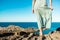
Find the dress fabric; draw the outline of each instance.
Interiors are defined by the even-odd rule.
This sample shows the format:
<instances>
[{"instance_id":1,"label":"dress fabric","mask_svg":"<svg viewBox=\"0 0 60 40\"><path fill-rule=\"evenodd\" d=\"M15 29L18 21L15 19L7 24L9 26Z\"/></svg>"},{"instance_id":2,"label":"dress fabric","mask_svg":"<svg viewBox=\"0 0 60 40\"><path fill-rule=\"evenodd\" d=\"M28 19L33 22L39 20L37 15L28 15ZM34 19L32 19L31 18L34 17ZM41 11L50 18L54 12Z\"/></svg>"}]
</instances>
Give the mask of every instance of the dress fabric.
<instances>
[{"instance_id":1,"label":"dress fabric","mask_svg":"<svg viewBox=\"0 0 60 40\"><path fill-rule=\"evenodd\" d=\"M52 17L52 13L50 9L47 4L48 1L46 0L36 0L36 2L34 8L35 13L37 17L37 22L39 29L44 27L45 28L50 28L51 26Z\"/></svg>"}]
</instances>

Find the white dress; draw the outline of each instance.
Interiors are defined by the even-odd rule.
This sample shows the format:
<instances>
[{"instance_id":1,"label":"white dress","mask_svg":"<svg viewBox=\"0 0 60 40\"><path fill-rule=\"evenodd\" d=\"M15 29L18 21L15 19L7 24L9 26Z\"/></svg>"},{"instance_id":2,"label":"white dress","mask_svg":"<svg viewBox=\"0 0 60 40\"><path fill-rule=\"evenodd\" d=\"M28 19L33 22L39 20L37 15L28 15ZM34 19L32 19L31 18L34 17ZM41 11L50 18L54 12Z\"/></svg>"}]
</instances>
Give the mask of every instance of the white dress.
<instances>
[{"instance_id":1,"label":"white dress","mask_svg":"<svg viewBox=\"0 0 60 40\"><path fill-rule=\"evenodd\" d=\"M51 27L51 23L52 19L51 21L52 17L52 14L50 8L49 8L47 3L49 2L46 0L36 0L34 8L34 10L36 14L37 18L37 22L39 29L44 27L45 28L50 28Z\"/></svg>"}]
</instances>

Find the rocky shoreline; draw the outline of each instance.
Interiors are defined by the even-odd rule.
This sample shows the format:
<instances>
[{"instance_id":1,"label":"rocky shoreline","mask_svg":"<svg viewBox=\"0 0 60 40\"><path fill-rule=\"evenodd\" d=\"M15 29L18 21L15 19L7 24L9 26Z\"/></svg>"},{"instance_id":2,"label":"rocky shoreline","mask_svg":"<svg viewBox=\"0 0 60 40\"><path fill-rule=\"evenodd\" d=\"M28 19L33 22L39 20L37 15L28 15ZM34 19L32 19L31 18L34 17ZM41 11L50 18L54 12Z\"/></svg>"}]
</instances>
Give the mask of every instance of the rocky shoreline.
<instances>
[{"instance_id":1,"label":"rocky shoreline","mask_svg":"<svg viewBox=\"0 0 60 40\"><path fill-rule=\"evenodd\" d=\"M38 29L28 28L22 28L18 26L12 25L7 26L9 27L0 27L0 40L41 40L40 36L38 34L34 34L34 32L40 31ZM60 28L56 29L56 30L51 32L48 34L44 35L44 36L43 40L60 40Z\"/></svg>"}]
</instances>

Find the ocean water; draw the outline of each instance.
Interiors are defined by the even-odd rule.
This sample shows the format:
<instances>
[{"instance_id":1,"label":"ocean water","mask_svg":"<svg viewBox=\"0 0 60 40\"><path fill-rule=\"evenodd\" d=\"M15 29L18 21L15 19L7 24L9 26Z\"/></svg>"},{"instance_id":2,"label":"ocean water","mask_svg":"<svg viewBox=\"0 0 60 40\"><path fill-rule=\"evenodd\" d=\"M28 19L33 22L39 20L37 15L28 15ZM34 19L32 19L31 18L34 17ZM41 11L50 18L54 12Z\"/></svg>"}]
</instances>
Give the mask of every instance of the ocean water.
<instances>
[{"instance_id":1,"label":"ocean water","mask_svg":"<svg viewBox=\"0 0 60 40\"><path fill-rule=\"evenodd\" d=\"M25 28L33 28L38 29L37 22L0 22L0 26L2 27L6 27L10 25L14 25L19 26ZM48 30L44 30L43 32L44 34L48 34L50 32L55 30L60 27L60 22L52 22L51 28Z\"/></svg>"}]
</instances>

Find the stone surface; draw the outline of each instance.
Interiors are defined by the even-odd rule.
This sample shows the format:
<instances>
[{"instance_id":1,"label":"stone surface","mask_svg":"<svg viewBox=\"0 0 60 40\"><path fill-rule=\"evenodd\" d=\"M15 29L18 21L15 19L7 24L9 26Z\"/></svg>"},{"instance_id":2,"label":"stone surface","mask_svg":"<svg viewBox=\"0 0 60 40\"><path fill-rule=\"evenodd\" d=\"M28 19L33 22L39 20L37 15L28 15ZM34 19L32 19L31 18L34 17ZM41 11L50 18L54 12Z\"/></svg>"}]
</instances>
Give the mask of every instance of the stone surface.
<instances>
[{"instance_id":1,"label":"stone surface","mask_svg":"<svg viewBox=\"0 0 60 40\"><path fill-rule=\"evenodd\" d=\"M55 40L60 40L60 28L58 28L54 31L53 31L48 34L44 35L43 39L41 38L43 37L41 37L37 34L35 34L33 33L38 31L38 29L28 28L21 28L20 26L10 25L7 27L2 27L4 28L0 27L0 40Z\"/></svg>"}]
</instances>

